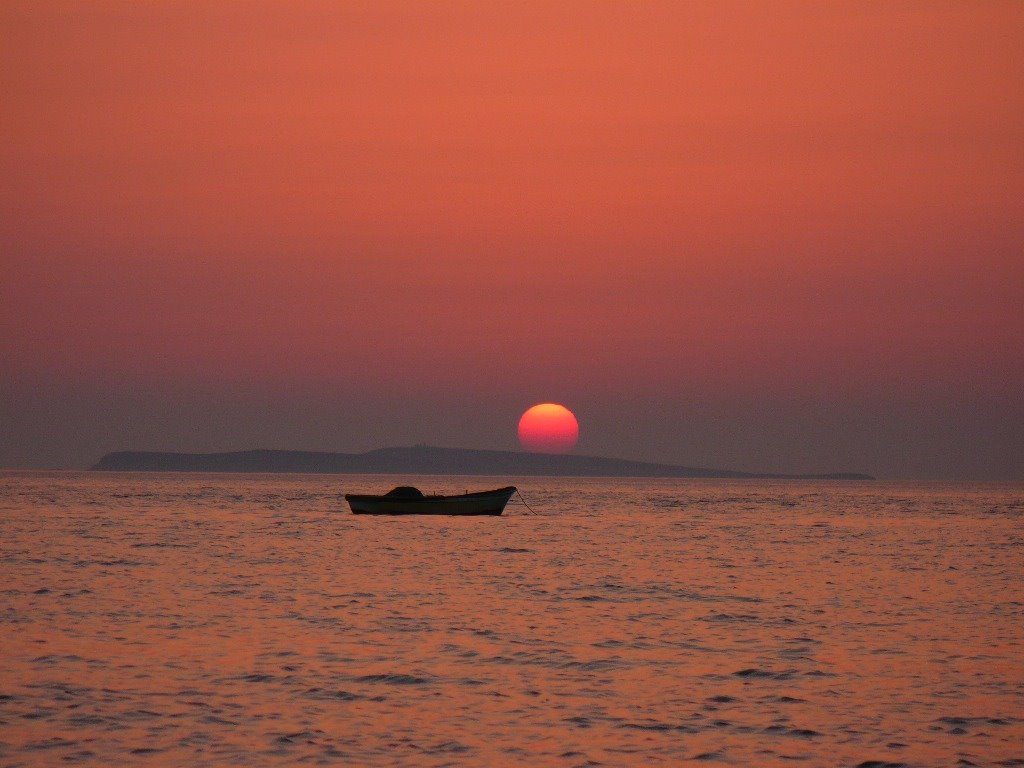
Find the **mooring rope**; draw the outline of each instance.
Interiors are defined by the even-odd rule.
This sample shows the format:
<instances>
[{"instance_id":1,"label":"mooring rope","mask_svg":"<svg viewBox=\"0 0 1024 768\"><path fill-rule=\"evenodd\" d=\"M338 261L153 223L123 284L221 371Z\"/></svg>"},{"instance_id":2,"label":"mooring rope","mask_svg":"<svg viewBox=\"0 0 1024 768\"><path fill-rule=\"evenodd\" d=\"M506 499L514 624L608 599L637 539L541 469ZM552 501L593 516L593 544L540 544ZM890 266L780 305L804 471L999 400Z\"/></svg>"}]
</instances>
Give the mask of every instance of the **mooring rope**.
<instances>
[{"instance_id":1,"label":"mooring rope","mask_svg":"<svg viewBox=\"0 0 1024 768\"><path fill-rule=\"evenodd\" d=\"M529 511L533 514L539 516L539 513L538 513L532 509L519 490L517 488L516 493L520 499Z\"/></svg>"}]
</instances>

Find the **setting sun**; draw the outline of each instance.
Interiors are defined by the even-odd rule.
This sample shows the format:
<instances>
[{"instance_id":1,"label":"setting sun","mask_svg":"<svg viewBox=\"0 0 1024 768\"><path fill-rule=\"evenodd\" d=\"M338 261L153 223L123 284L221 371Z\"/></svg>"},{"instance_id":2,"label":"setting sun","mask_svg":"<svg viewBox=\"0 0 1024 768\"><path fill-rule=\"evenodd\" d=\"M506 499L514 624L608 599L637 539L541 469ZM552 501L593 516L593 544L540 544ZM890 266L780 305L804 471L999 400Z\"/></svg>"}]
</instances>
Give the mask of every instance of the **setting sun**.
<instances>
[{"instance_id":1,"label":"setting sun","mask_svg":"<svg viewBox=\"0 0 1024 768\"><path fill-rule=\"evenodd\" d=\"M579 427L577 419L571 411L562 405L551 403L541 403L530 408L521 415L518 427L518 436L521 444L527 451L543 453L564 453L570 450L576 445L579 435Z\"/></svg>"}]
</instances>

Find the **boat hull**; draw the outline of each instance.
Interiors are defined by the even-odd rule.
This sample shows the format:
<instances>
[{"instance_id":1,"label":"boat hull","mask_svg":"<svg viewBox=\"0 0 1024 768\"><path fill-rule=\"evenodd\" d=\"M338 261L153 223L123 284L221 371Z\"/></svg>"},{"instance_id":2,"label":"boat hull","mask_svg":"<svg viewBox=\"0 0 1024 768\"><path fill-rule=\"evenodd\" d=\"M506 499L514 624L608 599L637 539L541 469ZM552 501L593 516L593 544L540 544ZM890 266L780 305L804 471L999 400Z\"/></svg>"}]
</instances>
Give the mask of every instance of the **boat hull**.
<instances>
[{"instance_id":1,"label":"boat hull","mask_svg":"<svg viewBox=\"0 0 1024 768\"><path fill-rule=\"evenodd\" d=\"M496 516L501 515L509 499L516 490L515 486L455 496L426 496L418 498L400 498L384 496L348 494L344 496L354 514L377 515L435 515L458 516Z\"/></svg>"}]
</instances>

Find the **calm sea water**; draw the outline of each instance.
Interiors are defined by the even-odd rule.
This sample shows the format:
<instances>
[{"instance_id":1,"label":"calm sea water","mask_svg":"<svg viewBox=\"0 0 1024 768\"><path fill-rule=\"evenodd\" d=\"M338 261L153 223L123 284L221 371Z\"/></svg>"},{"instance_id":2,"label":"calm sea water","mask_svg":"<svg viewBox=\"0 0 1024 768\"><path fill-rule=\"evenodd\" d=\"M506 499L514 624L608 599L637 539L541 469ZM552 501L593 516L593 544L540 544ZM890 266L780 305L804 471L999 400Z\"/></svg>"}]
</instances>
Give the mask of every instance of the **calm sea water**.
<instances>
[{"instance_id":1,"label":"calm sea water","mask_svg":"<svg viewBox=\"0 0 1024 768\"><path fill-rule=\"evenodd\" d=\"M675 765L690 761L744 765L1024 765L1024 486L1000 486L591 479L0 473L0 765L178 765ZM493 487L513 481L539 514L512 503L503 518L368 518L349 515L340 494L413 482L428 492Z\"/></svg>"}]
</instances>

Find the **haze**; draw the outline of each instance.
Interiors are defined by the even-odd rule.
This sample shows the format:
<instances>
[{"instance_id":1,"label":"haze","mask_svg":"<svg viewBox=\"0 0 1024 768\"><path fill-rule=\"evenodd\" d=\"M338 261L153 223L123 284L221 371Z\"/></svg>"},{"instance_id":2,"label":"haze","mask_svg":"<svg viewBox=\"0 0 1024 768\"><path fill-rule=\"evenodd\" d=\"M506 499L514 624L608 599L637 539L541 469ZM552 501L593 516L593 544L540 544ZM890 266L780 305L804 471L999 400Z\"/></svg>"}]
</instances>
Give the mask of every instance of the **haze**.
<instances>
[{"instance_id":1,"label":"haze","mask_svg":"<svg viewBox=\"0 0 1024 768\"><path fill-rule=\"evenodd\" d=\"M1024 3L967 3L354 3L3 3L0 14L0 467L81 467L115 449L207 451L263 447L350 451L415 443L513 450L519 414L537 401L564 402L580 419L579 453L754 471L799 472L862 471L885 477L1024 479L1024 45Z\"/></svg>"}]
</instances>

